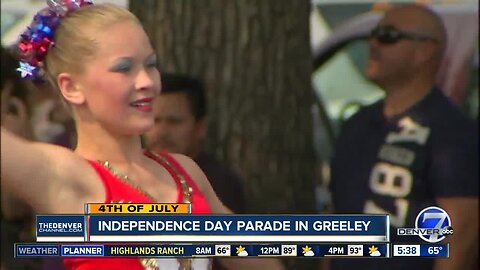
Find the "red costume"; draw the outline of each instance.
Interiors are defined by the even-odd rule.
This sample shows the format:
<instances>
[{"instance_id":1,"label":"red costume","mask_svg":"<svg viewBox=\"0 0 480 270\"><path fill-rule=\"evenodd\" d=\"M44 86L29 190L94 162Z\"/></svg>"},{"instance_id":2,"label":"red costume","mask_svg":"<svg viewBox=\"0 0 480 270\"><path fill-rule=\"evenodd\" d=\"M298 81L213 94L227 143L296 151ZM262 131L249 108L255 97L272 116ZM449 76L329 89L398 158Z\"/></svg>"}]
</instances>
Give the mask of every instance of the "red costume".
<instances>
[{"instance_id":1,"label":"red costume","mask_svg":"<svg viewBox=\"0 0 480 270\"><path fill-rule=\"evenodd\" d=\"M184 169L172 156L165 152L160 154L156 154L146 151L145 155L151 158L168 170L177 185L177 199L176 203L191 202L193 214L207 214L211 213L209 205L202 192ZM130 184L116 176L103 165L96 161L89 161L100 177L105 187L106 195L106 203L121 202L144 203L153 203L153 201L145 194ZM135 258L65 258L64 263L67 270L114 270L121 269L136 270L153 269L141 265L147 261Z\"/></svg>"}]
</instances>

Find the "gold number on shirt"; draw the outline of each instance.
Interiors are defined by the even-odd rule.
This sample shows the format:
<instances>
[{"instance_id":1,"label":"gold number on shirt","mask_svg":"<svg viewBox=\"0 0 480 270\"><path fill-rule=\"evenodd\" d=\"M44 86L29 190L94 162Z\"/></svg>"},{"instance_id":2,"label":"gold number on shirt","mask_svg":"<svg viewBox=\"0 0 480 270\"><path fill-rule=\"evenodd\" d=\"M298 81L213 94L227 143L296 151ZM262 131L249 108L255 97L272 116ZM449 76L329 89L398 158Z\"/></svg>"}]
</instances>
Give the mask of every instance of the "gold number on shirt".
<instances>
[{"instance_id":1,"label":"gold number on shirt","mask_svg":"<svg viewBox=\"0 0 480 270\"><path fill-rule=\"evenodd\" d=\"M406 169L402 167L397 166L382 162L375 164L370 177L370 187L374 193L395 197L403 197L407 196L410 192L412 187L412 176L410 172Z\"/></svg>"},{"instance_id":2,"label":"gold number on shirt","mask_svg":"<svg viewBox=\"0 0 480 270\"><path fill-rule=\"evenodd\" d=\"M371 173L369 185L373 193L385 196L393 197L395 203L396 209L395 213L389 212L379 206L372 200L367 200L364 207L364 212L374 214L389 214L391 223L394 226L399 227L404 226L409 203L404 197L410 193L412 188L412 176L409 170L402 167L389 164L388 163L380 162L375 165Z\"/></svg>"}]
</instances>

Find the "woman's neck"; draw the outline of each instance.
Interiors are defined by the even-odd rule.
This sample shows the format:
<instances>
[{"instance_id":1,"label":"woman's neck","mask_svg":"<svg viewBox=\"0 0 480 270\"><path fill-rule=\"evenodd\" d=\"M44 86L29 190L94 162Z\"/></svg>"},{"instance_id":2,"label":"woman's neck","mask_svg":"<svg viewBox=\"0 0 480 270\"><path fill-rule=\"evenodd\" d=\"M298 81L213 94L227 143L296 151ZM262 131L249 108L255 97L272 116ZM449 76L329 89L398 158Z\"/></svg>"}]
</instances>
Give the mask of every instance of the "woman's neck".
<instances>
[{"instance_id":1,"label":"woman's neck","mask_svg":"<svg viewBox=\"0 0 480 270\"><path fill-rule=\"evenodd\" d=\"M86 159L93 160L107 160L115 164L121 165L125 165L140 161L144 157L141 143L140 136L130 135L121 135L115 134L105 129L97 124L77 124L78 143L75 152Z\"/></svg>"}]
</instances>

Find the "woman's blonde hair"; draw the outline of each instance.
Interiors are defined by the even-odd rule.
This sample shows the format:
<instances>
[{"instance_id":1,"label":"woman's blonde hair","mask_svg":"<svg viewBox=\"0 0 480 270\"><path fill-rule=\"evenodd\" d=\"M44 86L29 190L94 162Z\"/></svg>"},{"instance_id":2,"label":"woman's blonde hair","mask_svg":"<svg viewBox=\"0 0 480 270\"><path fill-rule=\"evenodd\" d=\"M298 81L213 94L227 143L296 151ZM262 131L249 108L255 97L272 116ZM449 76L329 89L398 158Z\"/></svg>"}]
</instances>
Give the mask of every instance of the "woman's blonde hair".
<instances>
[{"instance_id":1,"label":"woman's blonde hair","mask_svg":"<svg viewBox=\"0 0 480 270\"><path fill-rule=\"evenodd\" d=\"M140 24L136 16L126 9L112 4L103 4L99 5L93 5L87 6L75 11L68 13L66 17L60 19L60 22L55 31L54 40L54 46L49 49L45 59L45 69L47 78L55 88L58 88L56 77L62 72L81 73L84 69L88 59L94 57L97 50L97 42L94 36L101 35L109 35L105 30L110 26L121 22L130 21Z\"/></svg>"}]
</instances>

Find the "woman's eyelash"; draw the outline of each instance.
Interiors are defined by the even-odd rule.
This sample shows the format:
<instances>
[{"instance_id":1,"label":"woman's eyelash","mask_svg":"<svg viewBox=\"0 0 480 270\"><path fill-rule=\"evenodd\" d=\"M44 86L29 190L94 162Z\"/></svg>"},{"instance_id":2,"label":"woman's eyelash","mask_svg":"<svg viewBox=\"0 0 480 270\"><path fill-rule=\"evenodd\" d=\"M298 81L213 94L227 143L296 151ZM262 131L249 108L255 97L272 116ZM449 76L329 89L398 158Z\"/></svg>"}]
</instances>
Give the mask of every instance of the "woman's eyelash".
<instances>
[{"instance_id":1,"label":"woman's eyelash","mask_svg":"<svg viewBox=\"0 0 480 270\"><path fill-rule=\"evenodd\" d=\"M133 61L131 60L124 59L124 60L119 61L114 65L113 66L111 70L114 72L126 72L130 71L133 65ZM145 66L150 67L155 67L157 66L157 62L156 58L150 58L145 62Z\"/></svg>"},{"instance_id":2,"label":"woman's eyelash","mask_svg":"<svg viewBox=\"0 0 480 270\"><path fill-rule=\"evenodd\" d=\"M131 61L122 61L113 66L112 70L115 71L126 71L130 70L130 69L132 65Z\"/></svg>"}]
</instances>

